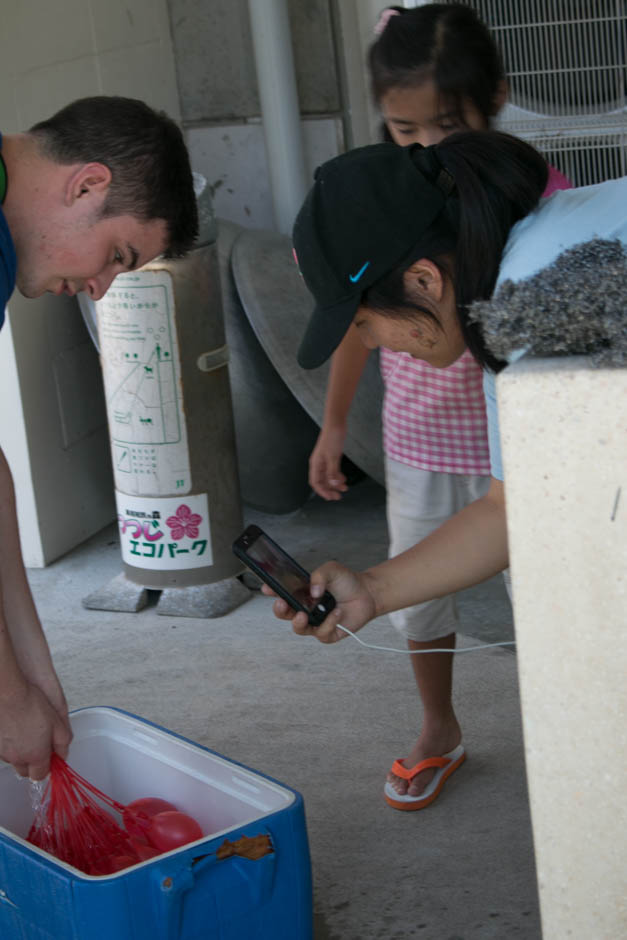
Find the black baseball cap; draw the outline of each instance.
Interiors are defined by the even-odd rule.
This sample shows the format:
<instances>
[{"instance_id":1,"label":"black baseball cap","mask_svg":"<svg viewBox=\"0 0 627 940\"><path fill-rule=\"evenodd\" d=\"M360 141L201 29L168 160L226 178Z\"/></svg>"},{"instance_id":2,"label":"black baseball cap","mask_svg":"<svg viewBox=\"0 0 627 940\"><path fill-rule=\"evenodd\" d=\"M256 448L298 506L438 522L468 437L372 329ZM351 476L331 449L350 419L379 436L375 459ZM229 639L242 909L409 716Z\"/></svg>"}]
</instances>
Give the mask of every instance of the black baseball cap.
<instances>
[{"instance_id":1,"label":"black baseball cap","mask_svg":"<svg viewBox=\"0 0 627 940\"><path fill-rule=\"evenodd\" d=\"M364 292L409 256L417 242L442 211L448 194L454 185L452 178L442 167L432 147L425 148L418 144L407 147L385 142L355 149L326 162L313 174L315 182L297 216L293 230L294 253L303 278L316 303L297 355L299 364L306 369L316 368L324 363L340 343L354 318Z\"/></svg>"}]
</instances>

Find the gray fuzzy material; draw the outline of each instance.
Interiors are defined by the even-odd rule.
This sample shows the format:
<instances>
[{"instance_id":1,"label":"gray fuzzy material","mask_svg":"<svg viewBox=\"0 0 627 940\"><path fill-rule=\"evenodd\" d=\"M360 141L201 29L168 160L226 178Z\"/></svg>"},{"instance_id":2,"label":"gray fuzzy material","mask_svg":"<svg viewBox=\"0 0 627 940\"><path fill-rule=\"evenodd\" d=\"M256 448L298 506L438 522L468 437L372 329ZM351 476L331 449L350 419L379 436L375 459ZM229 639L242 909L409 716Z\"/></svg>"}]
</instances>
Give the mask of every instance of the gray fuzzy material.
<instances>
[{"instance_id":1,"label":"gray fuzzy material","mask_svg":"<svg viewBox=\"0 0 627 940\"><path fill-rule=\"evenodd\" d=\"M525 349L529 355L540 357L566 355L589 355L594 366L627 366L627 254L620 240L594 239L564 251L553 263L526 280L518 282L504 281L490 301L476 301L469 309L470 320L479 323L487 346L496 357L506 360L514 350Z\"/></svg>"}]
</instances>

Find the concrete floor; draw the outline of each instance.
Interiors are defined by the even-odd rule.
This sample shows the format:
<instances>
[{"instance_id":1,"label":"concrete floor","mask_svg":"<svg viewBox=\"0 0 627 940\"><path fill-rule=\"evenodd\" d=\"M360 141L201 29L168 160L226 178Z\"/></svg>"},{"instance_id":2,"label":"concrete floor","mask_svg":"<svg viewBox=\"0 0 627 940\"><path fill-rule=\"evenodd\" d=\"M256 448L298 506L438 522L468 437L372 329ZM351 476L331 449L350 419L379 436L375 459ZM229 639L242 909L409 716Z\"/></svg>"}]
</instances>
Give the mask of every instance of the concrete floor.
<instances>
[{"instance_id":1,"label":"concrete floor","mask_svg":"<svg viewBox=\"0 0 627 940\"><path fill-rule=\"evenodd\" d=\"M136 713L288 784L304 794L314 875L315 940L474 940L536 940L541 936L522 745L515 654L504 648L461 654L456 661L456 703L469 759L449 781L439 799L423 812L403 814L386 807L381 794L385 774L394 758L406 753L420 726L420 708L407 656L366 650L350 638L332 648L296 636L271 614L271 602L259 593L229 615L214 621L158 616L153 605L134 615L83 609L81 599L121 572L115 526L111 526L46 569L29 571L30 581L71 708L108 704ZM327 504L315 497L294 513L278 517L245 509L246 521L260 524L308 568L332 556L360 568L383 558L386 545L383 489L368 478L355 485L340 504ZM512 638L510 606L499 578L461 596L464 635L459 645ZM393 646L403 645L386 618L380 618L359 634L368 641Z\"/></svg>"}]
</instances>

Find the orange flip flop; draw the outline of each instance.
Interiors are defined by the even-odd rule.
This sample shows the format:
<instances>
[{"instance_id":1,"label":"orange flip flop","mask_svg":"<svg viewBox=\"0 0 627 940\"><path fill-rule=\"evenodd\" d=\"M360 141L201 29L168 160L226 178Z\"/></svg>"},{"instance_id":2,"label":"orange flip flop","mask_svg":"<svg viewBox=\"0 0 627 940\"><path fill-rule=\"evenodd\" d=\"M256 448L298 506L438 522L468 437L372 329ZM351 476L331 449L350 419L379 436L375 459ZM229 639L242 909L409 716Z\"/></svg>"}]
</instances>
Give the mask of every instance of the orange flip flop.
<instances>
[{"instance_id":1,"label":"orange flip flop","mask_svg":"<svg viewBox=\"0 0 627 940\"><path fill-rule=\"evenodd\" d=\"M420 762L410 769L406 768L400 760L396 760L390 769L392 773L410 782L422 771L429 768L438 768L427 788L419 796L402 795L397 792L387 780L384 787L384 798L389 805L396 809L404 811L412 811L422 809L434 801L441 791L447 779L463 762L466 758L465 750L461 744L453 750L439 757L428 758Z\"/></svg>"}]
</instances>

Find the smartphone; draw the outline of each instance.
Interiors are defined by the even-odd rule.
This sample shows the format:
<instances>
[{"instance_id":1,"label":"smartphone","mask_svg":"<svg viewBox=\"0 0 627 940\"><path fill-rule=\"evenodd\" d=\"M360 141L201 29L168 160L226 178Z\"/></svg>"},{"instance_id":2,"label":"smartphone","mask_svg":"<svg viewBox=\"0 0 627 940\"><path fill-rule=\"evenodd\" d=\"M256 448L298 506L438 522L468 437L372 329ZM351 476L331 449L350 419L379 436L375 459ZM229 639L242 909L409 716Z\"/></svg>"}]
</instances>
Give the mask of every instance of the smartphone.
<instances>
[{"instance_id":1,"label":"smartphone","mask_svg":"<svg viewBox=\"0 0 627 940\"><path fill-rule=\"evenodd\" d=\"M295 610L307 613L310 625L315 626L319 625L336 605L335 599L329 592L325 592L321 598L312 598L310 594L310 574L304 569L258 526L250 525L232 545L233 552L239 558L262 580L266 583Z\"/></svg>"}]
</instances>

